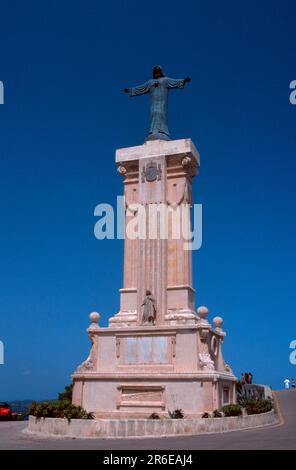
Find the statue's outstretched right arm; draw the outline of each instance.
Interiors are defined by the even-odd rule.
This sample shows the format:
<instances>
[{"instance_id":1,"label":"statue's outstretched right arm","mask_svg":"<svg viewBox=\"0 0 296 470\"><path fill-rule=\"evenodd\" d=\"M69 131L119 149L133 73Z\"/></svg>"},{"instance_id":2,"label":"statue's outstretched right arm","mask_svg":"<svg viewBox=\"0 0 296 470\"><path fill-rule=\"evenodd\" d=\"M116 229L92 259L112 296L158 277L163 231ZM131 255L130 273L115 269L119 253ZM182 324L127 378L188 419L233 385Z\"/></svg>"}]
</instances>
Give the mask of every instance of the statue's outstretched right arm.
<instances>
[{"instance_id":1,"label":"statue's outstretched right arm","mask_svg":"<svg viewBox=\"0 0 296 470\"><path fill-rule=\"evenodd\" d=\"M145 94L149 92L150 88L150 81L138 86L129 88L125 88L124 87L123 92L127 93L132 97L139 95Z\"/></svg>"}]
</instances>

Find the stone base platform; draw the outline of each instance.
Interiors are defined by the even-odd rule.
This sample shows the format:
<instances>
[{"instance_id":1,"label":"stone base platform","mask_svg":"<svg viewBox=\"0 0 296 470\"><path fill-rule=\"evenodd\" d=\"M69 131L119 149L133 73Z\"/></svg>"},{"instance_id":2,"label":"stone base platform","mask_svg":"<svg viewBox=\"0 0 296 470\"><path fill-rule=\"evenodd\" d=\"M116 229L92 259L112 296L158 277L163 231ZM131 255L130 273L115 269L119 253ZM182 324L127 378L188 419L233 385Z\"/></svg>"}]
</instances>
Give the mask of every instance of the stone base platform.
<instances>
[{"instance_id":1,"label":"stone base platform","mask_svg":"<svg viewBox=\"0 0 296 470\"><path fill-rule=\"evenodd\" d=\"M92 420L74 419L69 422L67 419L55 418L36 418L30 415L27 431L44 437L53 436L83 438L123 438L160 437L181 435L194 435L225 432L275 425L279 423L279 419L277 415L273 410L269 412L262 414L239 417L233 417L198 419L162 419L158 420L148 419L139 420L131 419L98 419Z\"/></svg>"},{"instance_id":2,"label":"stone base platform","mask_svg":"<svg viewBox=\"0 0 296 470\"><path fill-rule=\"evenodd\" d=\"M92 345L89 357L77 369L73 375L74 387L72 401L94 415L96 419L148 419L153 412L164 418L170 410L182 409L187 418L200 418L204 412L212 412L216 409L220 409L225 405L236 402L236 378L228 365L224 362L221 346L226 333L221 330L221 317L216 317L213 328L205 318L196 318L194 325L186 325L138 326L122 328L101 328L93 322L88 329ZM208 309L200 308L198 313L204 316Z\"/></svg>"}]
</instances>

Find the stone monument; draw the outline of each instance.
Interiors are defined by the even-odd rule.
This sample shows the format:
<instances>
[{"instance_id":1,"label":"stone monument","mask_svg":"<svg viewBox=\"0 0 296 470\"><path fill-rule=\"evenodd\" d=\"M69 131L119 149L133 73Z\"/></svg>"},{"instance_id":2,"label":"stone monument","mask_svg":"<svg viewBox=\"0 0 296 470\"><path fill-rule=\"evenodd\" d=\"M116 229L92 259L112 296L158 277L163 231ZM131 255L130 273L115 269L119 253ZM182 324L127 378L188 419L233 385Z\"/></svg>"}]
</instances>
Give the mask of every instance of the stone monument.
<instances>
[{"instance_id":1,"label":"stone monument","mask_svg":"<svg viewBox=\"0 0 296 470\"><path fill-rule=\"evenodd\" d=\"M153 412L166 416L169 410L182 409L186 417L199 417L205 412L209 412L236 401L235 377L230 367L224 361L221 349L225 334L222 328L223 318L216 316L211 326L207 318L208 311L207 307L199 307L195 313L195 293L192 282L192 251L184 248L187 240L183 232L177 238L173 232L171 224L173 217L179 226L190 228L190 212L193 177L198 174L200 163L199 153L190 139L170 140L167 122L167 96L170 88L184 86L190 79L175 80L165 77L160 65L153 68L153 78L140 87L123 89L132 96L149 92L151 101L151 123L148 137L143 145L116 150L116 161L118 172L123 178L124 188L126 229L141 208L144 222L144 236L132 237L126 235L124 245L123 286L120 290L120 311L109 319L109 327L101 328L98 324L100 316L96 311L90 314L91 324L87 330L91 343L90 355L77 369L73 375L73 403L82 406L98 418L148 418ZM158 209L169 206L175 210L168 211L166 237L162 232L163 214ZM150 232L151 225L150 212L152 208L156 209L153 237ZM182 204L186 210L177 210Z\"/></svg>"}]
</instances>

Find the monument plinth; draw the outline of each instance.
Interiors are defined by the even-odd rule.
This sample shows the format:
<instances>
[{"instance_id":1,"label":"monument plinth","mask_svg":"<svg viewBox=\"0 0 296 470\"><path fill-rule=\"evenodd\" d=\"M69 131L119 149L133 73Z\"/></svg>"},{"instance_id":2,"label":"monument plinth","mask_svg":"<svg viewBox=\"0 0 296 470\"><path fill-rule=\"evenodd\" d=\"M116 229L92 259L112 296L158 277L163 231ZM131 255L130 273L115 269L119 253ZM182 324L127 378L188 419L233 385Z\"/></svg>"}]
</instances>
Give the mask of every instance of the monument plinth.
<instances>
[{"instance_id":1,"label":"monument plinth","mask_svg":"<svg viewBox=\"0 0 296 470\"><path fill-rule=\"evenodd\" d=\"M92 344L89 357L74 373L73 403L82 406L97 417L148 417L151 413L166 414L170 410L181 408L187 417L199 417L206 411L210 412L235 401L235 378L230 368L223 360L222 345L225 335L220 317L215 317L213 326L207 321L207 307L200 307L195 315L195 293L192 283L192 250L188 249L188 234L191 228L190 209L192 202L192 179L198 173L200 161L198 152L190 139L174 140L156 140L150 139L144 145L116 150L116 161L119 173L123 178L124 186L126 231L137 220L142 222L136 237L126 233L124 247L124 265L123 286L120 290L120 310L110 319L108 328L98 327L99 315L94 312L90 315L92 323L87 330Z\"/></svg>"}]
</instances>

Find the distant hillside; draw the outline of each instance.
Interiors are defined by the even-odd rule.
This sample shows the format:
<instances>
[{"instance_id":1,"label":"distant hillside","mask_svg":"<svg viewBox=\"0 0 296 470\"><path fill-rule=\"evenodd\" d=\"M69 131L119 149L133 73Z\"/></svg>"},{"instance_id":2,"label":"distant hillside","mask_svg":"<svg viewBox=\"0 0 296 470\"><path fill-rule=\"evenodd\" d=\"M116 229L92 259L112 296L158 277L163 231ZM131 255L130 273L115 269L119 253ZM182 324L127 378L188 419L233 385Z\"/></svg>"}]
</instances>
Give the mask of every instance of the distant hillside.
<instances>
[{"instance_id":1,"label":"distant hillside","mask_svg":"<svg viewBox=\"0 0 296 470\"><path fill-rule=\"evenodd\" d=\"M14 400L16 401L12 401L8 402L14 412L23 414L28 412L30 407L33 400ZM54 401L52 400L41 400L44 401Z\"/></svg>"},{"instance_id":2,"label":"distant hillside","mask_svg":"<svg viewBox=\"0 0 296 470\"><path fill-rule=\"evenodd\" d=\"M14 400L16 401L9 402L9 404L14 412L23 414L28 412L29 409L33 400Z\"/></svg>"}]
</instances>

